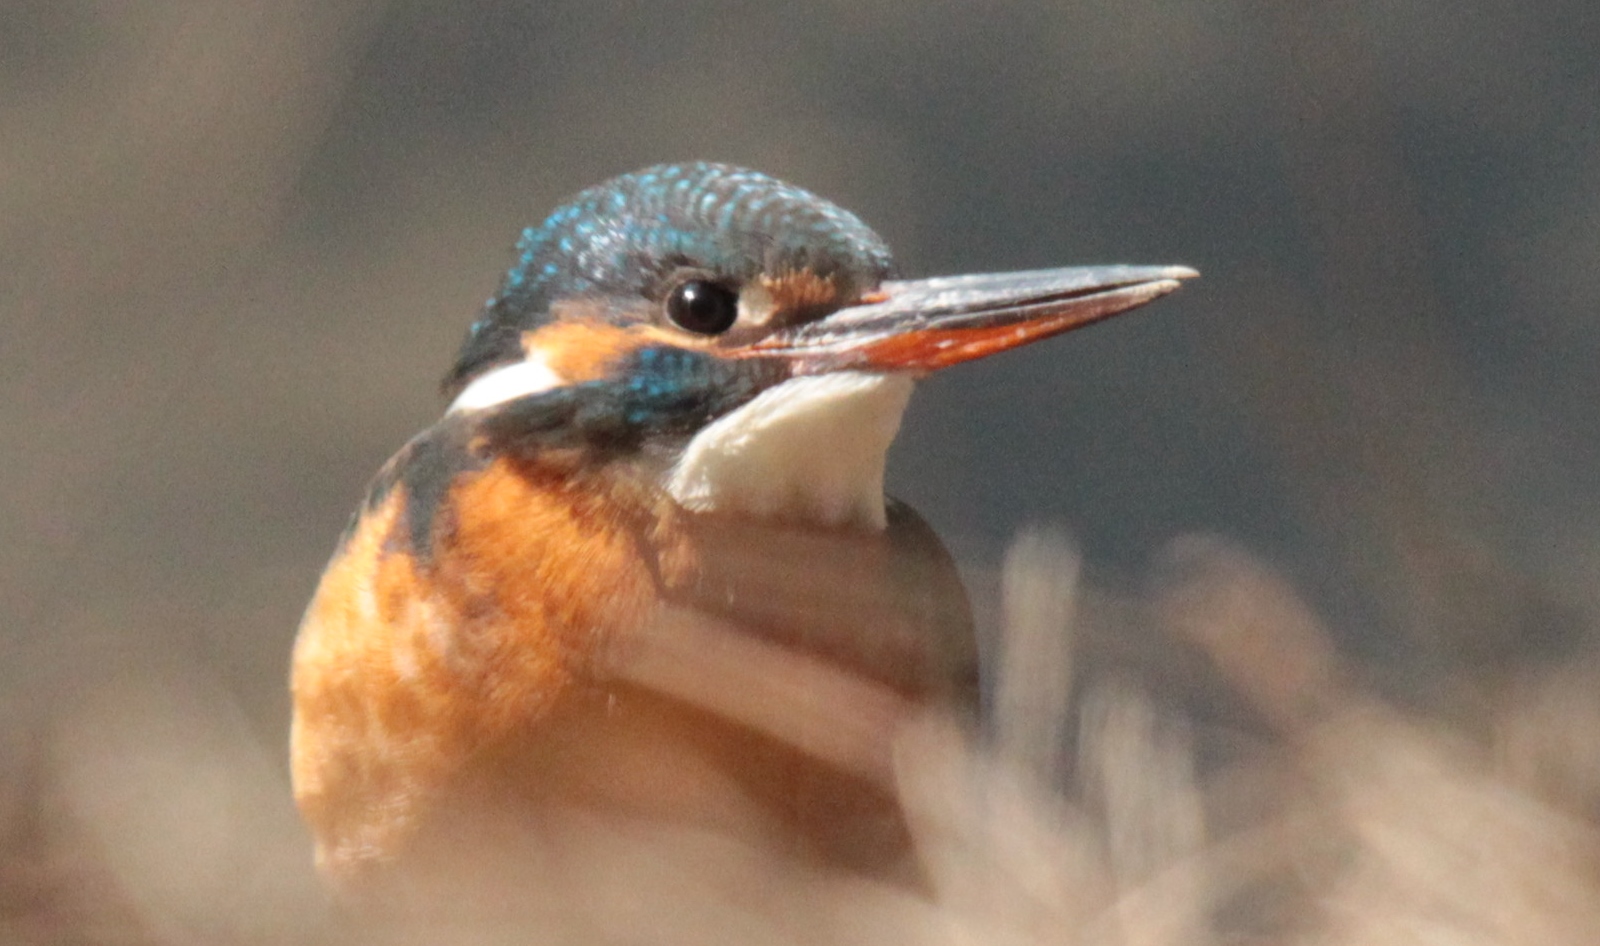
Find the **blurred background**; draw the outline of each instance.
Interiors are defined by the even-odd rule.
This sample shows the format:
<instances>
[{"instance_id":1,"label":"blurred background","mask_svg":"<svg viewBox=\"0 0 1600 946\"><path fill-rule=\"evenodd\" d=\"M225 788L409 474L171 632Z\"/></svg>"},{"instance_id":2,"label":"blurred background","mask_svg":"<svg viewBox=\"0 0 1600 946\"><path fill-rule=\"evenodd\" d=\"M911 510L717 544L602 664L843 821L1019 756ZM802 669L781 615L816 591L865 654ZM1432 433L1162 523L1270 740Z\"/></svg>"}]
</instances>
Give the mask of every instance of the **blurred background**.
<instances>
[{"instance_id":1,"label":"blurred background","mask_svg":"<svg viewBox=\"0 0 1600 946\"><path fill-rule=\"evenodd\" d=\"M1600 585L1600 6L1581 0L1281 4L1250 0L761 3L407 2L0 0L0 619L0 938L9 941L277 941L319 935L321 903L286 786L287 657L300 611L369 475L442 408L436 384L525 227L575 190L647 163L703 158L749 165L816 191L859 213L891 243L907 276L1094 263L1191 264L1204 275L1170 300L1092 330L950 372L923 384L891 459L890 489L924 513L960 558L987 626L1006 623L1006 551L1020 529L1046 522L1076 594L1079 682L1104 669L1189 731L1199 780L1312 725L1285 722L1285 679L1340 677L1342 695L1468 754L1473 778L1515 783L1562 819L1558 836L1591 842L1600 800L1593 658ZM1197 585L1299 628L1260 656L1218 652L1240 614L1205 611L1212 631L1178 641L1167 608ZM1598 847L1577 851L1561 903L1593 910ZM1508 776L1507 731L1560 743Z\"/></svg>"}]
</instances>

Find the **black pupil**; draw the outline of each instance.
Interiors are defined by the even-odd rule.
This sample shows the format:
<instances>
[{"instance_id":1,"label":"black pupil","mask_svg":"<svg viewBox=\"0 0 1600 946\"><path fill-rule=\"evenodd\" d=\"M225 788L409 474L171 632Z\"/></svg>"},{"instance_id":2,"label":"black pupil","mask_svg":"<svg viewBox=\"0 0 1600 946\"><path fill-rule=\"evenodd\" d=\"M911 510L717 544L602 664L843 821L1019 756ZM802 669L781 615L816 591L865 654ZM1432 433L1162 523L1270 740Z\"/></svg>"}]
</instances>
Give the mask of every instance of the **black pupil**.
<instances>
[{"instance_id":1,"label":"black pupil","mask_svg":"<svg viewBox=\"0 0 1600 946\"><path fill-rule=\"evenodd\" d=\"M710 335L719 334L731 328L737 317L737 297L731 289L718 283L702 280L692 280L676 287L667 301L667 314L674 323L689 331Z\"/></svg>"}]
</instances>

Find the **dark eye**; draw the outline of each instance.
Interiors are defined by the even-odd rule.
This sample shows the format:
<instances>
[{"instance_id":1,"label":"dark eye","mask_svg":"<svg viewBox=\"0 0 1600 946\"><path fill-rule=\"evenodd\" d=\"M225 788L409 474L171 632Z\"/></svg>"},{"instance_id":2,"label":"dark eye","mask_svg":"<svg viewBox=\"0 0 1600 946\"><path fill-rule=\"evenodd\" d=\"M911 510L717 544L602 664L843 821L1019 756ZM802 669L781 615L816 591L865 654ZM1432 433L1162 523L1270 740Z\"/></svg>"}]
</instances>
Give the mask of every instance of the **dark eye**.
<instances>
[{"instance_id":1,"label":"dark eye","mask_svg":"<svg viewBox=\"0 0 1600 946\"><path fill-rule=\"evenodd\" d=\"M673 323L689 331L706 335L719 335L732 327L738 317L738 298L733 290L722 284L706 280L693 280L682 283L673 289L666 302L667 315Z\"/></svg>"}]
</instances>

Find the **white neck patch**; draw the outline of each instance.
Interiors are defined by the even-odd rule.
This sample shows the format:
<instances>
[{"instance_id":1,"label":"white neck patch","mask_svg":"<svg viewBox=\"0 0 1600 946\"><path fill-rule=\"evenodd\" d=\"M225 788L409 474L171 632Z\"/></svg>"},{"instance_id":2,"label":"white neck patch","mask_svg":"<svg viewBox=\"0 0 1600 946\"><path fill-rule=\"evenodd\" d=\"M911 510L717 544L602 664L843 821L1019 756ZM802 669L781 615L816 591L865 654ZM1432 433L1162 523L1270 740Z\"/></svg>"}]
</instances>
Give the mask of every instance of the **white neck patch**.
<instances>
[{"instance_id":1,"label":"white neck patch","mask_svg":"<svg viewBox=\"0 0 1600 946\"><path fill-rule=\"evenodd\" d=\"M495 406L523 396L544 392L565 385L565 379L551 367L541 355L534 353L523 360L494 369L476 378L465 387L448 408L447 413L480 409Z\"/></svg>"},{"instance_id":2,"label":"white neck patch","mask_svg":"<svg viewBox=\"0 0 1600 946\"><path fill-rule=\"evenodd\" d=\"M886 527L883 484L887 450L897 433L914 384L911 376L840 372L791 379L761 393L753 401L713 422L694 437L666 476L666 488L679 504L695 512L737 512L760 518L785 518L829 526L857 526L877 531Z\"/></svg>"}]
</instances>

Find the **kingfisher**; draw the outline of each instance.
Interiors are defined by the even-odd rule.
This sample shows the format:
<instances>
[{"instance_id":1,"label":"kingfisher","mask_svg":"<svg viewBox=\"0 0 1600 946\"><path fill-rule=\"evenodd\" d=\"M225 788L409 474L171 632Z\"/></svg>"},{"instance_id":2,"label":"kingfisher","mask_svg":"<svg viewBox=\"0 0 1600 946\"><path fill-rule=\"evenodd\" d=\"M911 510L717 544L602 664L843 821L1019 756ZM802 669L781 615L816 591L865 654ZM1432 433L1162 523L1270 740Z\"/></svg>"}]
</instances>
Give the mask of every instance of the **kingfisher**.
<instances>
[{"instance_id":1,"label":"kingfisher","mask_svg":"<svg viewBox=\"0 0 1600 946\"><path fill-rule=\"evenodd\" d=\"M383 466L341 539L303 618L293 654L292 778L321 870L342 890L372 889L429 864L442 874L495 851L495 873L523 856L548 862L563 824L593 817L758 838L804 862L879 875L905 863L909 841L892 780L893 729L910 714L935 710L970 716L978 703L977 638L955 564L921 517L884 493L885 459L916 381L931 372L1082 327L1171 293L1194 270L1172 266L1105 266L921 279L899 279L886 243L853 213L770 176L725 164L689 163L650 167L584 190L519 238L512 267L469 331L444 384L449 408Z\"/></svg>"}]
</instances>

